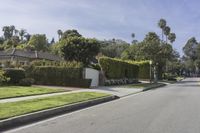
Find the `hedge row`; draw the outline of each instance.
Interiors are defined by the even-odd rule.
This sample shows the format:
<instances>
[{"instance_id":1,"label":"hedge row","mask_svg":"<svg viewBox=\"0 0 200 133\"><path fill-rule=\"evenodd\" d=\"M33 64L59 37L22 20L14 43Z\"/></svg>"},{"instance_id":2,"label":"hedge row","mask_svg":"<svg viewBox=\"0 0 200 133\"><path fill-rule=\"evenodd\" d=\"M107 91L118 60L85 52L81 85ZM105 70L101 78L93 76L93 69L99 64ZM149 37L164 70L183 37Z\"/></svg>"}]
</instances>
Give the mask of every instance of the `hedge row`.
<instances>
[{"instance_id":1,"label":"hedge row","mask_svg":"<svg viewBox=\"0 0 200 133\"><path fill-rule=\"evenodd\" d=\"M6 82L9 84L14 84L12 85L19 84L20 81L25 78L25 73L24 69L9 68L5 69L4 68L5 74L5 76L9 78L10 79Z\"/></svg>"},{"instance_id":2,"label":"hedge row","mask_svg":"<svg viewBox=\"0 0 200 133\"><path fill-rule=\"evenodd\" d=\"M149 61L143 61L135 62L137 61L132 61L132 63L137 64L139 67L139 79L149 79L150 77L150 65Z\"/></svg>"},{"instance_id":3,"label":"hedge row","mask_svg":"<svg viewBox=\"0 0 200 133\"><path fill-rule=\"evenodd\" d=\"M31 78L35 79L35 83L37 84L44 85L54 85L65 86L82 87L89 87L91 82L91 80L87 79L82 79L82 68L69 68L65 67L47 66L37 66L32 68L31 77Z\"/></svg>"},{"instance_id":4,"label":"hedge row","mask_svg":"<svg viewBox=\"0 0 200 133\"><path fill-rule=\"evenodd\" d=\"M101 67L105 74L106 78L111 79L122 79L126 78L131 79L138 79L139 70L139 66L135 64L125 61L117 59L105 57L103 57L99 59L99 62Z\"/></svg>"},{"instance_id":5,"label":"hedge row","mask_svg":"<svg viewBox=\"0 0 200 133\"><path fill-rule=\"evenodd\" d=\"M83 67L83 64L79 62L74 61L70 62L64 61L57 62L59 61L52 61L42 60L38 60L36 61L32 61L31 64L33 66L54 66L61 67L74 68L78 68Z\"/></svg>"}]
</instances>

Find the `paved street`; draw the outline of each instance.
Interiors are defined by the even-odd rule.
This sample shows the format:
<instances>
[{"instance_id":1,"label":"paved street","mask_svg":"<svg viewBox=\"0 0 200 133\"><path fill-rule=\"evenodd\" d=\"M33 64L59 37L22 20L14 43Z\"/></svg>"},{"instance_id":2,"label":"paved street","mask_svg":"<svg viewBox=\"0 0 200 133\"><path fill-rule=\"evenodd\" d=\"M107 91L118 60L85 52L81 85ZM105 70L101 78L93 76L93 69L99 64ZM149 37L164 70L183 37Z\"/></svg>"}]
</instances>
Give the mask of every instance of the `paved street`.
<instances>
[{"instance_id":1,"label":"paved street","mask_svg":"<svg viewBox=\"0 0 200 133\"><path fill-rule=\"evenodd\" d=\"M113 101L71 113L60 116L26 126L18 128L7 132L18 133L199 133L200 131L200 79L196 78L190 78L176 84L169 85L165 87L136 94Z\"/></svg>"}]
</instances>

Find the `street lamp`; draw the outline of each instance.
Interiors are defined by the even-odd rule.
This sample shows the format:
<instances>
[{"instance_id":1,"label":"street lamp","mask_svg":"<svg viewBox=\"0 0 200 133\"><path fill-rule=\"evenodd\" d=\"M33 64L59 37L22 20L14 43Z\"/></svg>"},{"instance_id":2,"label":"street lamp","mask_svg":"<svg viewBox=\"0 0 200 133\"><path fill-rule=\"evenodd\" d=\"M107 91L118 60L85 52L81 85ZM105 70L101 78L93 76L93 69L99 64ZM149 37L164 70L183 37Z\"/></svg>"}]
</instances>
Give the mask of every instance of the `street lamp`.
<instances>
[{"instance_id":1,"label":"street lamp","mask_svg":"<svg viewBox=\"0 0 200 133\"><path fill-rule=\"evenodd\" d=\"M150 83L152 83L151 76L152 78L152 70L151 69L152 63L151 59L149 62L150 66Z\"/></svg>"}]
</instances>

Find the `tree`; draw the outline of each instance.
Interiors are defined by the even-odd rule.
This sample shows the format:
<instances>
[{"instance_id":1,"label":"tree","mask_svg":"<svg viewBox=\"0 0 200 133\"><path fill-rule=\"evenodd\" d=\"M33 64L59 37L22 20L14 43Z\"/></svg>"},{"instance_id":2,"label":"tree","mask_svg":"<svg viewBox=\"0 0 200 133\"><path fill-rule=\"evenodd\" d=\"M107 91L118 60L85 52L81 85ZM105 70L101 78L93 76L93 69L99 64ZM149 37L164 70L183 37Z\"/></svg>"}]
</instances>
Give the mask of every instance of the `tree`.
<instances>
[{"instance_id":1,"label":"tree","mask_svg":"<svg viewBox=\"0 0 200 133\"><path fill-rule=\"evenodd\" d=\"M165 19L160 19L158 23L159 28L161 28L162 32L162 41L164 41L164 28L165 28L167 23Z\"/></svg>"},{"instance_id":2,"label":"tree","mask_svg":"<svg viewBox=\"0 0 200 133\"><path fill-rule=\"evenodd\" d=\"M26 42L30 42L29 41L31 37L32 36L28 33L27 33L23 36L26 38Z\"/></svg>"},{"instance_id":3,"label":"tree","mask_svg":"<svg viewBox=\"0 0 200 133\"><path fill-rule=\"evenodd\" d=\"M172 44L176 39L176 34L174 33L170 33L168 36L168 41L169 39Z\"/></svg>"},{"instance_id":4,"label":"tree","mask_svg":"<svg viewBox=\"0 0 200 133\"><path fill-rule=\"evenodd\" d=\"M20 39L22 42L25 34L26 34L26 30L25 29L21 29L19 32Z\"/></svg>"},{"instance_id":5,"label":"tree","mask_svg":"<svg viewBox=\"0 0 200 133\"><path fill-rule=\"evenodd\" d=\"M168 41L168 37L170 33L170 29L171 30L169 26L166 26L164 29L164 34L166 37L166 44Z\"/></svg>"},{"instance_id":6,"label":"tree","mask_svg":"<svg viewBox=\"0 0 200 133\"><path fill-rule=\"evenodd\" d=\"M193 37L189 39L183 48L184 54L188 57L194 61L198 58L197 55L198 54L197 51L198 43L195 37Z\"/></svg>"},{"instance_id":7,"label":"tree","mask_svg":"<svg viewBox=\"0 0 200 133\"><path fill-rule=\"evenodd\" d=\"M56 45L58 45L53 47L55 47L59 50L61 51L59 52L64 59L68 61L78 61L84 63L86 65L90 64L91 60L99 53L99 44L97 40L93 39L86 39L82 37L79 37L75 36L73 37L69 37L65 39L60 40Z\"/></svg>"},{"instance_id":8,"label":"tree","mask_svg":"<svg viewBox=\"0 0 200 133\"><path fill-rule=\"evenodd\" d=\"M132 44L136 44L138 42L135 38L135 33L132 33L131 36L133 40L132 39Z\"/></svg>"},{"instance_id":9,"label":"tree","mask_svg":"<svg viewBox=\"0 0 200 133\"><path fill-rule=\"evenodd\" d=\"M48 42L45 34L34 34L36 35L32 35L30 39L30 40L26 46L27 49L40 51L44 51L48 50Z\"/></svg>"},{"instance_id":10,"label":"tree","mask_svg":"<svg viewBox=\"0 0 200 133\"><path fill-rule=\"evenodd\" d=\"M63 33L61 39L66 39L70 37L82 37L82 36L77 30L73 29L72 30L68 30Z\"/></svg>"},{"instance_id":11,"label":"tree","mask_svg":"<svg viewBox=\"0 0 200 133\"><path fill-rule=\"evenodd\" d=\"M4 35L5 40L7 40L11 38L12 36L12 34L10 30L10 26L4 26L2 30Z\"/></svg>"},{"instance_id":12,"label":"tree","mask_svg":"<svg viewBox=\"0 0 200 133\"><path fill-rule=\"evenodd\" d=\"M60 40L63 34L62 30L59 29L57 32L58 36L59 41Z\"/></svg>"},{"instance_id":13,"label":"tree","mask_svg":"<svg viewBox=\"0 0 200 133\"><path fill-rule=\"evenodd\" d=\"M111 57L113 58L117 57L115 58L120 58L123 51L129 47L130 45L126 42L122 40L118 39L116 39L112 40L114 39L110 40L99 41L100 45L100 52L105 56Z\"/></svg>"}]
</instances>

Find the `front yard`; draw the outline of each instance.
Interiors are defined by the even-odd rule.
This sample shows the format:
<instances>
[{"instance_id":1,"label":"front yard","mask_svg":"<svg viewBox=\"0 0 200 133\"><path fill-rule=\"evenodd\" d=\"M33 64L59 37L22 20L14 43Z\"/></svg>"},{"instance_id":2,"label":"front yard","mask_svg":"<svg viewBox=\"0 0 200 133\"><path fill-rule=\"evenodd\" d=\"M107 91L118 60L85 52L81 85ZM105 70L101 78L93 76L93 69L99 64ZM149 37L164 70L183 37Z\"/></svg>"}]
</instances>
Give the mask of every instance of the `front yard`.
<instances>
[{"instance_id":1,"label":"front yard","mask_svg":"<svg viewBox=\"0 0 200 133\"><path fill-rule=\"evenodd\" d=\"M90 100L107 96L109 96L109 94L93 92L80 92L78 93L64 94L56 96L44 97L46 98L40 98L29 100L20 101L16 102L4 103L0 103L0 120L12 117L30 113L43 110L57 107L61 106L66 105Z\"/></svg>"},{"instance_id":2,"label":"front yard","mask_svg":"<svg viewBox=\"0 0 200 133\"><path fill-rule=\"evenodd\" d=\"M4 87L0 87L0 99L11 98L16 97L27 96L36 95L43 94L54 93L59 92L63 92L66 90L60 89L45 88L41 87L33 87L35 86L30 87L14 86L6 86Z\"/></svg>"}]
</instances>

